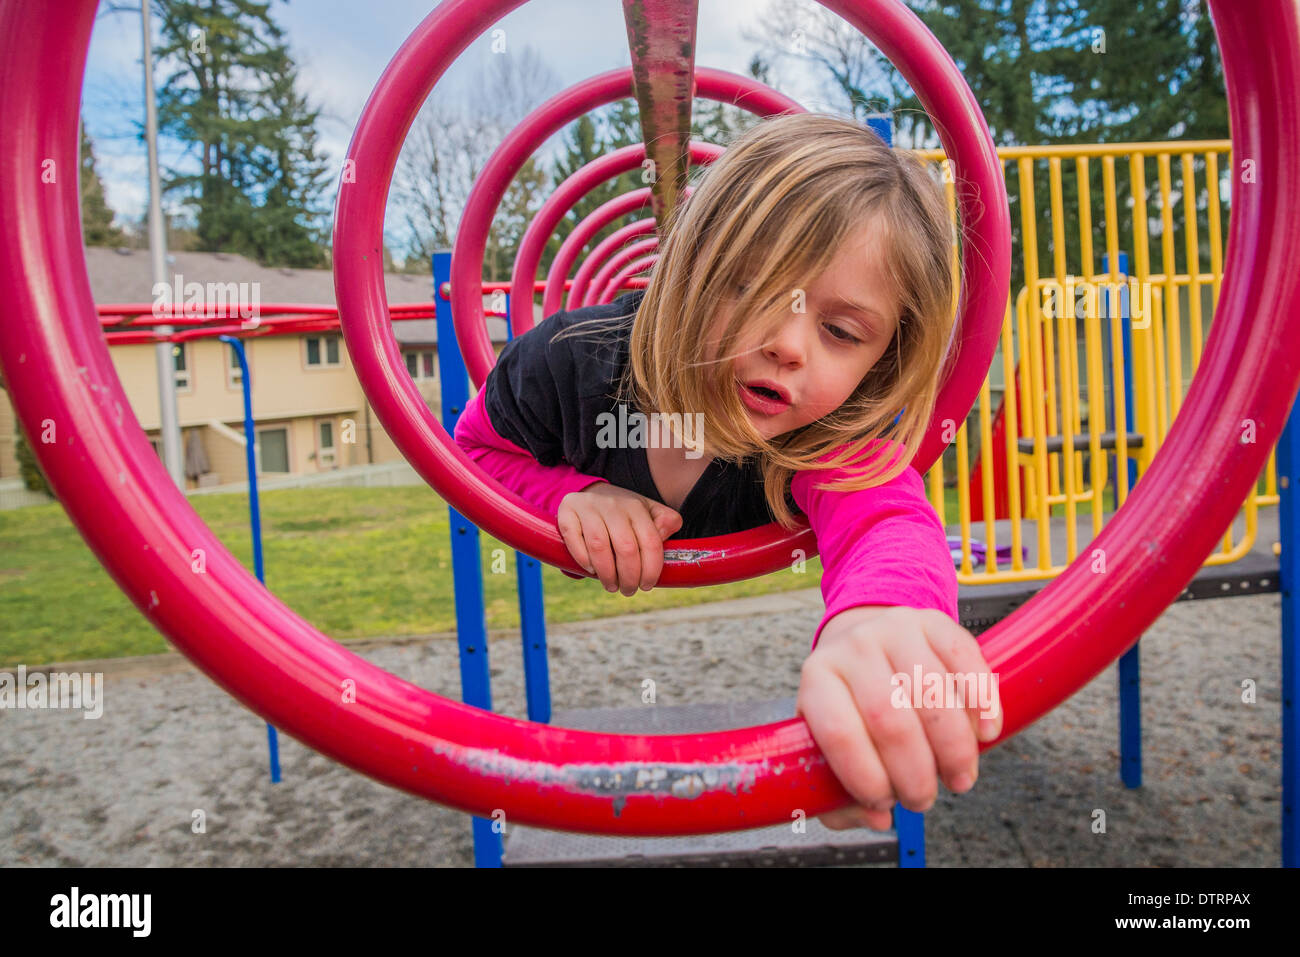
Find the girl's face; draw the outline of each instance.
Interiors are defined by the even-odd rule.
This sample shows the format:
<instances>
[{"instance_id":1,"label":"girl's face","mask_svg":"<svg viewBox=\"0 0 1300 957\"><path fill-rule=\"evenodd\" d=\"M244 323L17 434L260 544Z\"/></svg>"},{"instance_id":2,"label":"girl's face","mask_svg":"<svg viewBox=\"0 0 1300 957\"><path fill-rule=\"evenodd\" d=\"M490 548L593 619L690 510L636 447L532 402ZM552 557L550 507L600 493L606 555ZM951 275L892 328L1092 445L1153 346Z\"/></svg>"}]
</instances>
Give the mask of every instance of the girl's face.
<instances>
[{"instance_id":1,"label":"girl's face","mask_svg":"<svg viewBox=\"0 0 1300 957\"><path fill-rule=\"evenodd\" d=\"M804 312L797 312L796 290L790 290L790 313L765 343L752 328L740 331L733 368L736 389L755 429L768 440L813 422L838 408L854 391L887 348L897 328L900 306L880 265L883 261L880 229L873 224L853 234L824 272L804 287ZM717 346L733 307L722 308L711 327L708 348L711 357L717 357Z\"/></svg>"}]
</instances>

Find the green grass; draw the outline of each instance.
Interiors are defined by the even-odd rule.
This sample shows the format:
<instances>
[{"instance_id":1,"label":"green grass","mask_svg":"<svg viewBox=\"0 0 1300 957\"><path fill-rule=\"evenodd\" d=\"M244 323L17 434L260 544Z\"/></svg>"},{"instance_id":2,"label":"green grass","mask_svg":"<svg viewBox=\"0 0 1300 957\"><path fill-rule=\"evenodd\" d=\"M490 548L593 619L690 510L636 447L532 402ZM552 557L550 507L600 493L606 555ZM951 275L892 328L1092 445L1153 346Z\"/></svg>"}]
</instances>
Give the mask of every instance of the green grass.
<instances>
[{"instance_id":1,"label":"green grass","mask_svg":"<svg viewBox=\"0 0 1300 957\"><path fill-rule=\"evenodd\" d=\"M261 496L266 577L269 590L315 626L336 639L410 635L455 629L447 508L435 494L423 487L366 489L354 488L270 491ZM160 653L171 647L119 590L57 504L0 512L0 666ZM813 559L802 575L786 571L756 580L702 588L661 588L629 598L609 594L594 580L574 581L548 565L542 569L548 622L571 621L818 586L821 566ZM253 559L245 495L195 496L190 502L226 547L251 571ZM485 534L481 539L488 628L518 627L513 551L505 550L504 573L494 573L494 550L506 547Z\"/></svg>"}]
</instances>

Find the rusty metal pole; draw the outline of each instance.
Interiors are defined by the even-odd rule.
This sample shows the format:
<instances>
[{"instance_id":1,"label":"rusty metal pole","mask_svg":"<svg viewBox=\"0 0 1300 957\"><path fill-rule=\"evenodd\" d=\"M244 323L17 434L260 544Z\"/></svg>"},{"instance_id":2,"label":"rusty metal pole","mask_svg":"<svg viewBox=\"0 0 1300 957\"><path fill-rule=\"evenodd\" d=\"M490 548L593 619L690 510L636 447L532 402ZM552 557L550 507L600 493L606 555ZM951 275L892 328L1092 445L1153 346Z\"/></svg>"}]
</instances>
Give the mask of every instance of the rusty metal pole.
<instances>
[{"instance_id":1,"label":"rusty metal pole","mask_svg":"<svg viewBox=\"0 0 1300 957\"><path fill-rule=\"evenodd\" d=\"M661 241L665 239L664 227L686 186L688 174L698 9L698 0L624 0L623 6L644 143L647 150L647 161L641 177L652 189L652 209Z\"/></svg>"}]
</instances>

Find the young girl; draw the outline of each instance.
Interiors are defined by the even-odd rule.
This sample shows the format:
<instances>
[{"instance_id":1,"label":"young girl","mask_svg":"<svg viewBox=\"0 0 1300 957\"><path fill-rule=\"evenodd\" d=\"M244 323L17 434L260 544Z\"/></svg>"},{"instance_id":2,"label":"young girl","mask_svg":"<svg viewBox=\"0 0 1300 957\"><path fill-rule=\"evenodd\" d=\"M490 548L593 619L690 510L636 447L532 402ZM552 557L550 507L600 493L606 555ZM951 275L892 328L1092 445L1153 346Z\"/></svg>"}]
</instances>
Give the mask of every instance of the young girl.
<instances>
[{"instance_id":1,"label":"young girl","mask_svg":"<svg viewBox=\"0 0 1300 957\"><path fill-rule=\"evenodd\" d=\"M952 230L942 190L917 159L889 148L865 126L833 116L799 113L762 122L737 139L707 171L692 197L675 209L649 287L602 305L558 312L509 344L454 430L457 443L502 484L551 513L575 561L624 596L655 586L662 568L664 540L712 536L806 515L818 540L826 610L803 666L797 706L837 777L858 803L822 816L828 827L890 828L893 802L924 812L937 798L937 774L954 793L972 788L978 772L978 740L994 740L1001 731L1000 707L975 704L913 710L911 693L892 693L916 673L986 676L988 667L973 636L957 623L957 582L945 535L912 462L932 416L953 324Z\"/></svg>"}]
</instances>

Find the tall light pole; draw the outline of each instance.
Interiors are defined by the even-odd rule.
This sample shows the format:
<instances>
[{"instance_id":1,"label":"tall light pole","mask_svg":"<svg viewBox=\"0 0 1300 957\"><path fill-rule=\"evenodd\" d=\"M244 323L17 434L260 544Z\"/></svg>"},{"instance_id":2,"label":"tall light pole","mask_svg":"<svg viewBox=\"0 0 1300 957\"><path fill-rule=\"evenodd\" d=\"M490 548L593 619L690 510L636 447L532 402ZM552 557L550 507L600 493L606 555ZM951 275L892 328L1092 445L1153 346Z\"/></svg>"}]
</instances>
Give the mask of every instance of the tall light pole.
<instances>
[{"instance_id":1,"label":"tall light pole","mask_svg":"<svg viewBox=\"0 0 1300 957\"><path fill-rule=\"evenodd\" d=\"M150 188L148 224L153 284L171 285L166 273L166 239L162 214L156 110L154 88L149 0L141 0L146 131ZM160 430L165 466L180 489L185 489L176 394L173 343L164 341L156 344L155 354L159 394ZM159 335L169 336L174 329L169 325L156 328Z\"/></svg>"}]
</instances>

